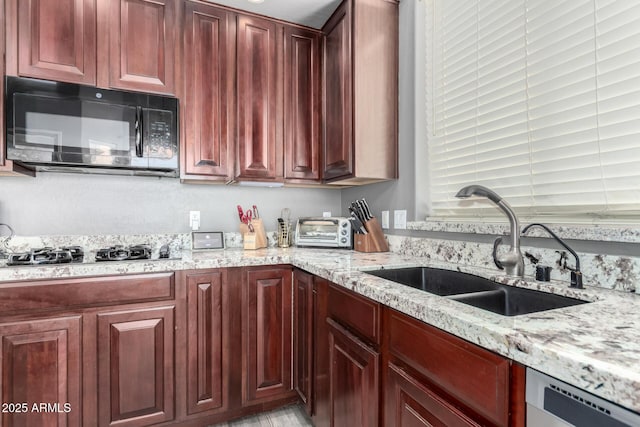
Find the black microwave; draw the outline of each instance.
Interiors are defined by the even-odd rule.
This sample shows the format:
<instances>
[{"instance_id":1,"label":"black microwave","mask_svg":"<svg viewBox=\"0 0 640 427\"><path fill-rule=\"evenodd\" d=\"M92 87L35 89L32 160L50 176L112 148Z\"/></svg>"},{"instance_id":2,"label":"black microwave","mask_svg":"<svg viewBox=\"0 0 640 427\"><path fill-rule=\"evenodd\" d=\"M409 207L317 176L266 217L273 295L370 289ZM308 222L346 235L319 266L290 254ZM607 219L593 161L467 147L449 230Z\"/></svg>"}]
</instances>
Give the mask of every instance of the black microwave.
<instances>
[{"instance_id":1,"label":"black microwave","mask_svg":"<svg viewBox=\"0 0 640 427\"><path fill-rule=\"evenodd\" d=\"M108 90L83 85L7 76L5 98L7 158L39 170L147 175L178 177L179 173L178 142L178 100L173 97L114 90Z\"/></svg>"}]
</instances>

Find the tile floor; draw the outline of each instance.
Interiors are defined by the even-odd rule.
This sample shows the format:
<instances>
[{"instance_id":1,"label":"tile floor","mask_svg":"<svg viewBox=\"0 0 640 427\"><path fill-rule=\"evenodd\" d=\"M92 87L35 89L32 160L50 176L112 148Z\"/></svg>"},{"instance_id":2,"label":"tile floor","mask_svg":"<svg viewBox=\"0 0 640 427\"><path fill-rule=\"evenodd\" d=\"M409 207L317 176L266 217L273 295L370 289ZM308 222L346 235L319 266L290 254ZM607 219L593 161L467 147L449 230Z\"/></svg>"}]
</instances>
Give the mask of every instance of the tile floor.
<instances>
[{"instance_id":1,"label":"tile floor","mask_svg":"<svg viewBox=\"0 0 640 427\"><path fill-rule=\"evenodd\" d=\"M302 427L313 426L312 422L307 416L302 406L296 405L287 407L249 417L243 418L229 422L215 425L211 427Z\"/></svg>"}]
</instances>

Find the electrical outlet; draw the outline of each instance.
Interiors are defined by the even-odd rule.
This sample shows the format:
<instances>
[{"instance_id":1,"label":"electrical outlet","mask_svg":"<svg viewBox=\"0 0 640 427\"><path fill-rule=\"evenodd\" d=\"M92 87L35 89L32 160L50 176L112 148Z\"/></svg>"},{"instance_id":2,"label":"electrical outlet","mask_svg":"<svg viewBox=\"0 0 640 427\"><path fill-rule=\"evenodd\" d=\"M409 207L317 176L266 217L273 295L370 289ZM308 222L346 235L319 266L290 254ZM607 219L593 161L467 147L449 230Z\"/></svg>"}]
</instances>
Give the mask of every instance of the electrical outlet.
<instances>
[{"instance_id":1,"label":"electrical outlet","mask_svg":"<svg viewBox=\"0 0 640 427\"><path fill-rule=\"evenodd\" d=\"M200 227L200 211L190 211L189 214L189 224L192 231L198 231Z\"/></svg>"},{"instance_id":2,"label":"electrical outlet","mask_svg":"<svg viewBox=\"0 0 640 427\"><path fill-rule=\"evenodd\" d=\"M323 213L323 217L328 218L332 216L332 212L330 211L324 211Z\"/></svg>"},{"instance_id":3,"label":"electrical outlet","mask_svg":"<svg viewBox=\"0 0 640 427\"><path fill-rule=\"evenodd\" d=\"M381 212L381 225L383 229L389 229L389 220L390 218L389 211L387 210Z\"/></svg>"},{"instance_id":4,"label":"electrical outlet","mask_svg":"<svg viewBox=\"0 0 640 427\"><path fill-rule=\"evenodd\" d=\"M407 211L405 210L394 210L394 229L406 229L407 217Z\"/></svg>"}]
</instances>

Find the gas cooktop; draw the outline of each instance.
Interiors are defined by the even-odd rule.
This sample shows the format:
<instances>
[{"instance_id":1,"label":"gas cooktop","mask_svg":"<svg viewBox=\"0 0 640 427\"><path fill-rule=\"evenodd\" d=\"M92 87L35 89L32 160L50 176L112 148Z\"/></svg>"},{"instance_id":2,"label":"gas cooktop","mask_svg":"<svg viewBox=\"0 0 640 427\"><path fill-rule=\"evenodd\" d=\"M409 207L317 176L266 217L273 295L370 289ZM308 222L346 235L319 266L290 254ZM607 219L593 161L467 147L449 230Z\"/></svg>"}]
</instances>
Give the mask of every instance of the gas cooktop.
<instances>
[{"instance_id":1,"label":"gas cooktop","mask_svg":"<svg viewBox=\"0 0 640 427\"><path fill-rule=\"evenodd\" d=\"M9 254L6 265L13 266L82 263L85 261L84 252L80 246L66 246L58 248L49 247L33 249L22 253ZM144 244L130 246L116 245L100 249L96 252L94 262L136 260L152 260L152 250L151 245ZM169 259L170 252L167 244L160 248L158 259Z\"/></svg>"}]
</instances>

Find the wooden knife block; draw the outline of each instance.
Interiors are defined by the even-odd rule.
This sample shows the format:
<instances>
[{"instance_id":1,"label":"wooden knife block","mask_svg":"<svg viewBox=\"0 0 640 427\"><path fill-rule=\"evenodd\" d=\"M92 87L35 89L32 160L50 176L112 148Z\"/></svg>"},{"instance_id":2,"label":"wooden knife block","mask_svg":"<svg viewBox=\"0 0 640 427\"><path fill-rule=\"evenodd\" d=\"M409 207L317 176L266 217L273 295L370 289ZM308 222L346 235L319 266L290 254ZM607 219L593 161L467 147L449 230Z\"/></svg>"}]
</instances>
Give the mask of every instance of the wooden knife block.
<instances>
[{"instance_id":1,"label":"wooden knife block","mask_svg":"<svg viewBox=\"0 0 640 427\"><path fill-rule=\"evenodd\" d=\"M376 217L364 222L365 229L368 231L368 234L354 234L354 250L361 252L389 252L389 247L381 227Z\"/></svg>"},{"instance_id":2,"label":"wooden knife block","mask_svg":"<svg viewBox=\"0 0 640 427\"><path fill-rule=\"evenodd\" d=\"M265 248L268 246L268 241L262 220L263 219L257 218L259 219L254 219L250 222L254 228L254 232L250 232L247 224L241 223L240 226L240 231L243 236L243 246L245 250L252 250L256 249Z\"/></svg>"}]
</instances>

